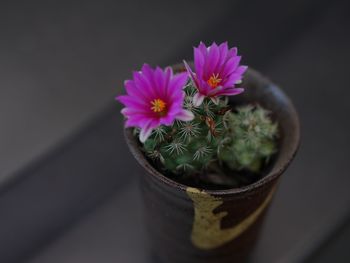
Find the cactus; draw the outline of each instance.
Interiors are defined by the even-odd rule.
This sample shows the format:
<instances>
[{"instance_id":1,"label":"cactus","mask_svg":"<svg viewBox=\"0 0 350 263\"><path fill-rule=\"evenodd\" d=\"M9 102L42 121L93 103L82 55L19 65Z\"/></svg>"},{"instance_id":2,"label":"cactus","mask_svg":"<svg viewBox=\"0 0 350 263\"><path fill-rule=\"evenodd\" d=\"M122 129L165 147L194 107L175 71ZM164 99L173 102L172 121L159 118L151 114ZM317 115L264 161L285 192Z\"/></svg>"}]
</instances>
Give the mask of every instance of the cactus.
<instances>
[{"instance_id":1,"label":"cactus","mask_svg":"<svg viewBox=\"0 0 350 263\"><path fill-rule=\"evenodd\" d=\"M227 103L227 97L223 100L221 99L217 105L207 98L199 107L194 107L192 99L196 89L190 80L184 88L186 94L184 107L194 113L195 117L191 122L175 121L172 126L161 126L154 130L152 134L143 145L143 149L146 155L155 162L160 169L175 175L195 176L209 170L226 165L232 170L240 170L245 169L252 172L258 173L262 167L263 163L268 161L272 154L276 152L276 147L277 125L271 121L268 115L268 111L259 106L248 105L239 107L233 112Z\"/></svg>"},{"instance_id":2,"label":"cactus","mask_svg":"<svg viewBox=\"0 0 350 263\"><path fill-rule=\"evenodd\" d=\"M269 112L260 106L246 105L237 108L235 112L228 112L224 117L225 134L223 134L223 139L218 152L218 159L227 165L231 170L240 170L244 169L256 173L260 171L264 163L267 163L272 155L276 152L277 124L272 122L269 116Z\"/></svg>"}]
</instances>

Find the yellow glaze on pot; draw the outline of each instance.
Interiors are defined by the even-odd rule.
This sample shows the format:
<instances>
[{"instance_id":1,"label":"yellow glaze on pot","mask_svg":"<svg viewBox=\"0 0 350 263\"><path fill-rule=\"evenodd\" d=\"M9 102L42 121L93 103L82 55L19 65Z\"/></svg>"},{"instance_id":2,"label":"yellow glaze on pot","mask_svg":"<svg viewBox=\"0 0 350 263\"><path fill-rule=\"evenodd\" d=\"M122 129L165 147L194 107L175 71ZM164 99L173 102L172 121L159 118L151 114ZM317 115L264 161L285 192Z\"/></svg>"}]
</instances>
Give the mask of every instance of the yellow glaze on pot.
<instances>
[{"instance_id":1,"label":"yellow glaze on pot","mask_svg":"<svg viewBox=\"0 0 350 263\"><path fill-rule=\"evenodd\" d=\"M188 196L192 199L194 206L194 222L193 222L191 238L193 245L200 249L207 250L216 248L221 246L236 238L251 226L268 205L272 198L275 188L272 189L266 198L256 210L236 225L230 228L225 229L221 229L221 221L228 213L226 212L214 213L214 209L220 206L224 202L218 197L212 196L209 194L196 188L188 187L186 191Z\"/></svg>"}]
</instances>

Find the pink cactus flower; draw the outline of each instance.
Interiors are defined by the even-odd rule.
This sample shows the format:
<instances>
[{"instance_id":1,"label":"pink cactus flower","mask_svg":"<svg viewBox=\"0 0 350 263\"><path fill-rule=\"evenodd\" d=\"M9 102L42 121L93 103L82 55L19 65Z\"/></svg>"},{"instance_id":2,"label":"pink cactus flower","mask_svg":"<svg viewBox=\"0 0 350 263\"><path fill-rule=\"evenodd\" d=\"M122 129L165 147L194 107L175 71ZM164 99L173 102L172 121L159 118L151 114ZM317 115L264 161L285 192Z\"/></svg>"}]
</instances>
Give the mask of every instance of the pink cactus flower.
<instances>
[{"instance_id":1,"label":"pink cactus flower","mask_svg":"<svg viewBox=\"0 0 350 263\"><path fill-rule=\"evenodd\" d=\"M208 48L201 42L197 48L194 48L194 60L195 74L191 69L188 64L184 61L186 68L198 91L193 98L193 102L196 107L201 105L205 97L209 98L217 105L219 96L229 96L236 95L244 91L244 89L235 87L235 85L241 83L243 73L247 70L247 66L239 65L241 57L237 55L237 48L233 48L229 49L226 41L218 46L215 42L210 46Z\"/></svg>"},{"instance_id":2,"label":"pink cactus flower","mask_svg":"<svg viewBox=\"0 0 350 263\"><path fill-rule=\"evenodd\" d=\"M120 112L127 118L126 127L136 127L141 128L139 138L143 144L151 134L153 130L161 125L169 126L173 124L174 120L189 121L194 118L193 113L183 108L183 104L185 95L183 88L188 78L187 73L173 75L173 70L169 67L164 70L158 67L153 70L149 65L144 64L140 72L133 72L133 80L126 80L125 84L127 95L118 96L116 99L126 106Z\"/></svg>"}]
</instances>

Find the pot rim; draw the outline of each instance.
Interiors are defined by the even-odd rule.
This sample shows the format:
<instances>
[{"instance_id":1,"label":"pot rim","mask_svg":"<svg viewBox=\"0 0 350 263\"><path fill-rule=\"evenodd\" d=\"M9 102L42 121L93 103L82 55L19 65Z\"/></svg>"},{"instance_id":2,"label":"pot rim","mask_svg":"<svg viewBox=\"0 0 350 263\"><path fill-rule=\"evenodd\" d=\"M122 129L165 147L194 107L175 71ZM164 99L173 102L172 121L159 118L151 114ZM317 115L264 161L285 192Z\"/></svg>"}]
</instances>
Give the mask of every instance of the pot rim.
<instances>
[{"instance_id":1,"label":"pot rim","mask_svg":"<svg viewBox=\"0 0 350 263\"><path fill-rule=\"evenodd\" d=\"M277 170L273 169L263 177L251 184L237 188L218 190L213 190L196 187L197 188L204 191L209 194L222 196L229 195L247 193L258 189L268 184L280 176L287 168L295 156L300 144L300 124L297 112L289 97L279 88L269 80L253 69L249 68L247 73L253 76L254 79L260 79L266 83L274 94L278 94L278 96L284 103L290 113L290 117L295 128L294 133L289 143L291 149L287 152L287 156L284 161ZM189 186L180 183L167 177L152 166L140 149L139 144L132 131L132 128L124 128L124 135L128 146L134 157L147 172L161 182L169 186L185 192ZM173 67L178 67L178 64Z\"/></svg>"}]
</instances>

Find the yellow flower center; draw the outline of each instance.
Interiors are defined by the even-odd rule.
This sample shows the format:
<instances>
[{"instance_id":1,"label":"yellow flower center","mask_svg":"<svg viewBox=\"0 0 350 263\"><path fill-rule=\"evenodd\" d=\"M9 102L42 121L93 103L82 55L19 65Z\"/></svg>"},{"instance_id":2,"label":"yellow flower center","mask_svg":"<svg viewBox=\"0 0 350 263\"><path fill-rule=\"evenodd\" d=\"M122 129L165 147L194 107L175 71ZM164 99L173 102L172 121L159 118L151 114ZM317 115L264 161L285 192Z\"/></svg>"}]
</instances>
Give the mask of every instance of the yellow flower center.
<instances>
[{"instance_id":1,"label":"yellow flower center","mask_svg":"<svg viewBox=\"0 0 350 263\"><path fill-rule=\"evenodd\" d=\"M219 85L222 80L222 79L219 78L219 74L215 74L213 73L211 77L207 80L207 82L213 89L217 87Z\"/></svg>"},{"instance_id":2,"label":"yellow flower center","mask_svg":"<svg viewBox=\"0 0 350 263\"><path fill-rule=\"evenodd\" d=\"M159 99L153 99L155 100L151 101L151 106L152 104L151 110L156 113L164 113L166 110L166 104L163 100Z\"/></svg>"}]
</instances>

